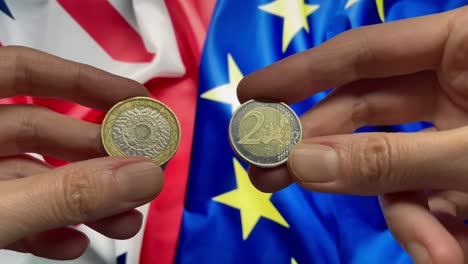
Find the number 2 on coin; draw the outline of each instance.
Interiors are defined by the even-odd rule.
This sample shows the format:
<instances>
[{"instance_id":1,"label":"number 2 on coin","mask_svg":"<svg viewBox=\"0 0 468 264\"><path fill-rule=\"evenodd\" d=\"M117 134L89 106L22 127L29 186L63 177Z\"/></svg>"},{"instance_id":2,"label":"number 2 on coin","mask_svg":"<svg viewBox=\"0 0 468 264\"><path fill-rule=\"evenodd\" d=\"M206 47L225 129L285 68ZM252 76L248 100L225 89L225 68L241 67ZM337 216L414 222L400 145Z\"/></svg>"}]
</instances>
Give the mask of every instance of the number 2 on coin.
<instances>
[{"instance_id":1,"label":"number 2 on coin","mask_svg":"<svg viewBox=\"0 0 468 264\"><path fill-rule=\"evenodd\" d=\"M252 130L243 137L237 142L240 144L258 144L261 142L262 138L252 139L251 137L263 126L264 120L265 119L263 114L257 111L252 111L245 115L243 119L245 119L251 116L255 117L256 123L255 121L255 125Z\"/></svg>"}]
</instances>

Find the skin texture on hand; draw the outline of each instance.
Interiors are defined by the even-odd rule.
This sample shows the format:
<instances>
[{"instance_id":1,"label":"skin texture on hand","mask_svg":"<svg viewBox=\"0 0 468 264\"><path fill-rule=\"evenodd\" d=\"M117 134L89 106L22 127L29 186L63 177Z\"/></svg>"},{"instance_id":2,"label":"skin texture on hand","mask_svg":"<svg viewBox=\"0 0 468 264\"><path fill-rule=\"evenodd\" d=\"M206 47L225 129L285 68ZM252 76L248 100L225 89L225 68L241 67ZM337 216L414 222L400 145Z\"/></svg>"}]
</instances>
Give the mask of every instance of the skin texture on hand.
<instances>
[{"instance_id":1,"label":"skin texture on hand","mask_svg":"<svg viewBox=\"0 0 468 264\"><path fill-rule=\"evenodd\" d=\"M464 263L468 257L468 230L463 221L468 215L468 73L468 8L464 7L452 11L349 30L314 48L291 56L247 76L239 84L238 93L241 103L253 98L264 98L293 103L330 88L335 88L332 93L302 116L304 139L291 152L287 165L273 169L249 168L249 176L253 184L261 191L270 192L281 190L294 182L311 191L365 195L378 195L386 221L395 238L408 252L416 263ZM434 128L416 133L369 133L351 134L357 129L364 126L400 124L424 121L434 123Z\"/></svg>"},{"instance_id":2,"label":"skin texture on hand","mask_svg":"<svg viewBox=\"0 0 468 264\"><path fill-rule=\"evenodd\" d=\"M150 160L142 157L107 157L100 140L100 126L62 115L42 107L31 105L0 105L0 146L0 208L2 215L0 222L0 248L25 252L47 258L65 260L79 257L87 248L89 241L85 234L69 226L84 224L110 238L125 239L132 237L139 231L142 223L142 216L135 208L152 201L160 192L164 181L163 172L159 166ZM8 46L0 48L0 66L1 98L23 95L58 99L75 102L85 106L105 111L119 101L135 96L148 96L147 91L142 85L134 81L114 75L90 66L69 61L35 50L22 47ZM32 152L60 159L75 162L65 166L56 168L23 153Z\"/></svg>"}]
</instances>

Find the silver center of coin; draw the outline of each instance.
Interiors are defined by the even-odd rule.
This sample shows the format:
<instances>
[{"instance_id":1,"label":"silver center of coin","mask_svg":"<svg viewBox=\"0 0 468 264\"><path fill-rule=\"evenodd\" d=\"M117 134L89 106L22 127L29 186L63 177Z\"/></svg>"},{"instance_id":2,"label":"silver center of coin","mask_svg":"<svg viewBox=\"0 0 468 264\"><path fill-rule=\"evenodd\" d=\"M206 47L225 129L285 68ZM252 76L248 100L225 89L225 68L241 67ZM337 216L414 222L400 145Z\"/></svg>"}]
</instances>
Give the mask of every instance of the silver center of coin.
<instances>
[{"instance_id":1,"label":"silver center of coin","mask_svg":"<svg viewBox=\"0 0 468 264\"><path fill-rule=\"evenodd\" d=\"M144 124L138 124L134 129L134 134L136 139L139 140L147 140L151 135L151 128L148 126Z\"/></svg>"},{"instance_id":2,"label":"silver center of coin","mask_svg":"<svg viewBox=\"0 0 468 264\"><path fill-rule=\"evenodd\" d=\"M126 110L118 117L113 125L112 130L113 141L114 141L117 148L126 155L132 156L159 156L169 144L170 134L171 133L168 121L157 111L148 107L141 106L133 109Z\"/></svg>"}]
</instances>

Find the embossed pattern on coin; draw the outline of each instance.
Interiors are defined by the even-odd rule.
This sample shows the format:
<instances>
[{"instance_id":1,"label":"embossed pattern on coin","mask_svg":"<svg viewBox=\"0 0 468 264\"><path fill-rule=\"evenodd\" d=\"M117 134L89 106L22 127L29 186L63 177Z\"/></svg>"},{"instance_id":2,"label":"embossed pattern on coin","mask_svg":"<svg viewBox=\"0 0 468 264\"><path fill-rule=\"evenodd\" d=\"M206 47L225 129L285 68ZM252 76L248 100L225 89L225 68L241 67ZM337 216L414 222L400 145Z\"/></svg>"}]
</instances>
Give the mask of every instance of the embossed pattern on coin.
<instances>
[{"instance_id":1,"label":"embossed pattern on coin","mask_svg":"<svg viewBox=\"0 0 468 264\"><path fill-rule=\"evenodd\" d=\"M121 102L117 104L107 113L102 126L101 135L104 147L107 153L112 156L144 156L152 159L156 161L161 165L167 162L175 153L180 142L180 129L178 121L175 115L167 106L156 100L146 97L134 97Z\"/></svg>"},{"instance_id":2,"label":"embossed pattern on coin","mask_svg":"<svg viewBox=\"0 0 468 264\"><path fill-rule=\"evenodd\" d=\"M250 100L239 107L232 116L229 128L229 139L232 147L236 154L248 163L265 168L269 168L278 166L286 162L289 154L293 146L302 139L302 128L299 119L292 109L283 103L267 101L262 101Z\"/></svg>"}]
</instances>

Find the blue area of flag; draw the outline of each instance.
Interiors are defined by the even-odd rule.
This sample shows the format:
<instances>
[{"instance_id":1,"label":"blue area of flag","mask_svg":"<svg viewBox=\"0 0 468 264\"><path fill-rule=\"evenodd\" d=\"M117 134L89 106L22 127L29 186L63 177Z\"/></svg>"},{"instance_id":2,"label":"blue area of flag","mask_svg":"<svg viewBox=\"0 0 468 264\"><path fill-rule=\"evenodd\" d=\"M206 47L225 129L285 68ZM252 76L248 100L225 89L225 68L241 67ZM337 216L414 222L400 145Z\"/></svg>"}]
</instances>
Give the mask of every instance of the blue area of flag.
<instances>
[{"instance_id":1,"label":"blue area of flag","mask_svg":"<svg viewBox=\"0 0 468 264\"><path fill-rule=\"evenodd\" d=\"M0 11L1 11L7 15L12 18L14 18L9 8L5 2L4 0L0 0Z\"/></svg>"},{"instance_id":2,"label":"blue area of flag","mask_svg":"<svg viewBox=\"0 0 468 264\"><path fill-rule=\"evenodd\" d=\"M127 253L124 253L117 257L117 264L126 264L126 261Z\"/></svg>"}]
</instances>

